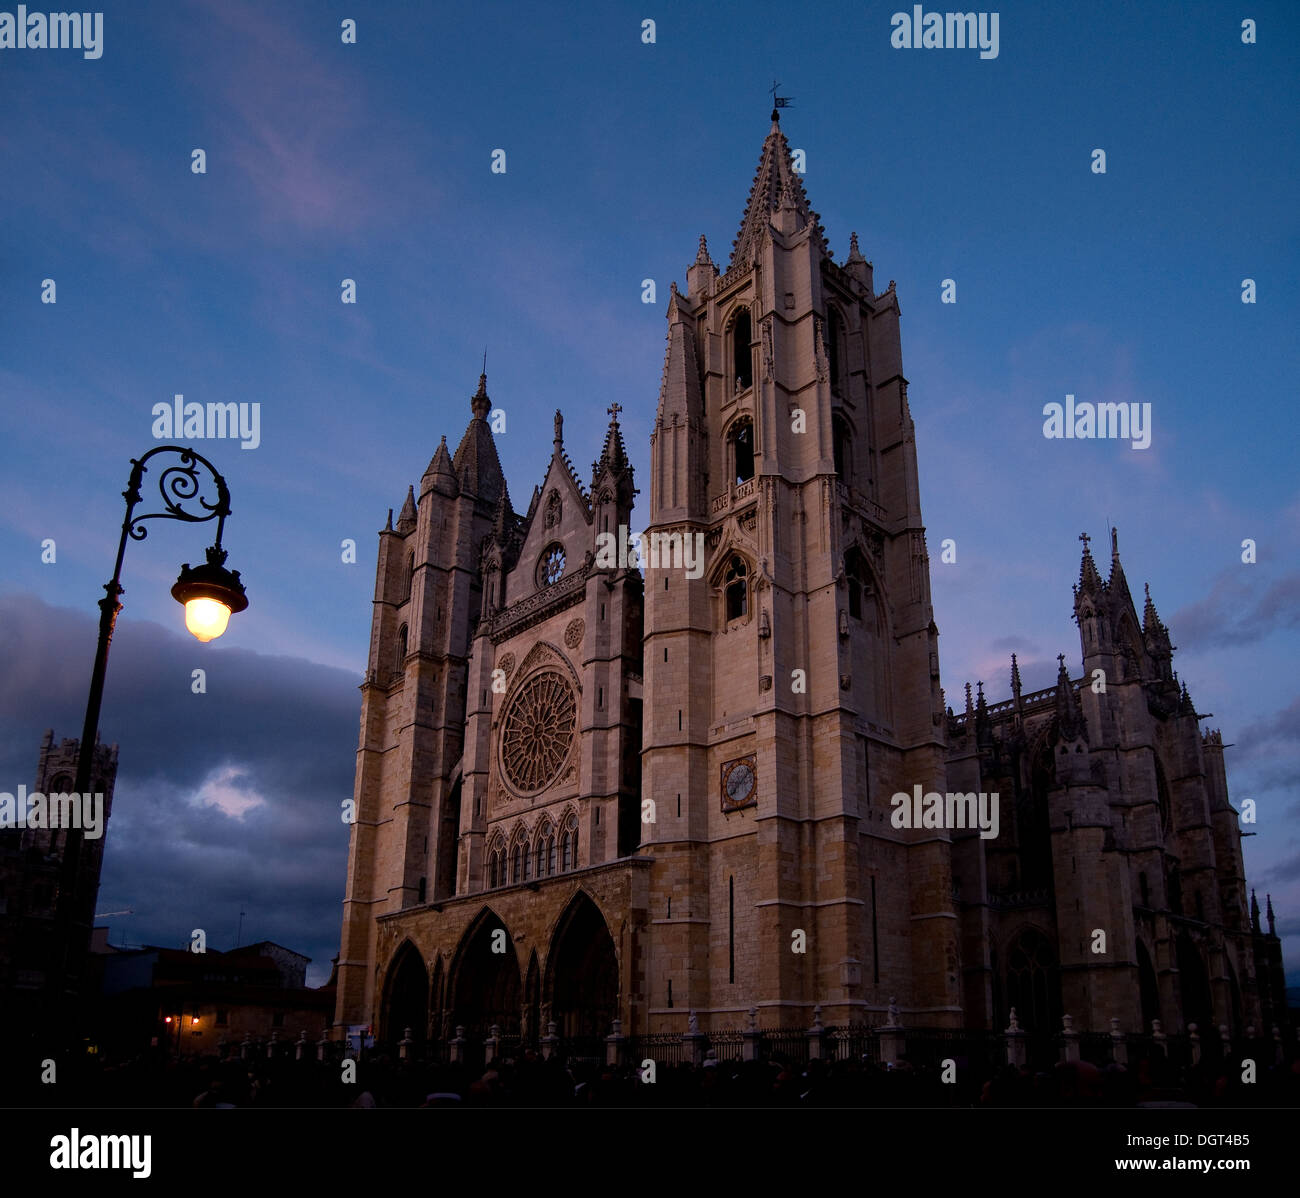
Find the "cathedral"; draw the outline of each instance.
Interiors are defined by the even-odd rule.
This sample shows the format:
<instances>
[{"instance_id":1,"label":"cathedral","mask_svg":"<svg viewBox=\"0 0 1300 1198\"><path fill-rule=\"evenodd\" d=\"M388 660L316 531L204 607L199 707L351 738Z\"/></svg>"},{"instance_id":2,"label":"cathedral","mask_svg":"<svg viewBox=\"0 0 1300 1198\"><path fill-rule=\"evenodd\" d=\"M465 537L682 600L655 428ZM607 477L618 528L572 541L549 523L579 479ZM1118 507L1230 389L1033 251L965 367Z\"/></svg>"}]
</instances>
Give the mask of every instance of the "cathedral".
<instances>
[{"instance_id":1,"label":"cathedral","mask_svg":"<svg viewBox=\"0 0 1300 1198\"><path fill-rule=\"evenodd\" d=\"M957 715L944 702L895 283L879 292L854 234L844 263L833 260L774 111L729 263L720 270L704 241L667 306L667 346L650 442L648 517L633 517L634 481L615 405L589 479L575 471L557 412L551 458L522 515L514 509L495 447L485 375L470 401L470 421L453 453L443 437L418 485L380 535L337 979L337 1026L371 1025L383 1040L479 1042L489 1035L595 1044L618 1025L625 1036L741 1028L753 1016L765 1028L805 1029L812 1023L1003 1029L1015 1007L1022 1027L1057 1031L1064 1012L1084 1031L1229 1025L1235 1032L1282 1018L1281 947L1248 907L1236 812L1229 804L1222 748L1172 671L1173 645L1149 595L1139 616L1113 538L1106 580L1085 541L1075 599L1082 662L1046 691L1024 694L1013 657L1009 700L971 699ZM970 827L895 825L893 796L992 794L1001 814L996 837ZM663 546L699 547L698 569L666 552L643 568L602 551L637 526Z\"/></svg>"}]
</instances>

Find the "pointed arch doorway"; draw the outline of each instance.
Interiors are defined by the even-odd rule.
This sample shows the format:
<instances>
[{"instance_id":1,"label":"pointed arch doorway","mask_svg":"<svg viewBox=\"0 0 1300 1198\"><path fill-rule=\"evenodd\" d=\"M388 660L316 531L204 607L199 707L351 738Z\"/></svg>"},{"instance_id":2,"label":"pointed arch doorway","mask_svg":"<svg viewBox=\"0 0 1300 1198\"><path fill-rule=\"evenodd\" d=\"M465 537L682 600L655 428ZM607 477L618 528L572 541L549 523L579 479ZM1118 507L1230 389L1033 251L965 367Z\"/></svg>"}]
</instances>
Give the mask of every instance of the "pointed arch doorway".
<instances>
[{"instance_id":1,"label":"pointed arch doorway","mask_svg":"<svg viewBox=\"0 0 1300 1198\"><path fill-rule=\"evenodd\" d=\"M399 1041L405 1036L409 1027L412 1040L424 1042L428 1031L429 978L426 968L419 952L409 940L404 942L390 964L385 989L380 1033L382 1040Z\"/></svg>"},{"instance_id":2,"label":"pointed arch doorway","mask_svg":"<svg viewBox=\"0 0 1300 1198\"><path fill-rule=\"evenodd\" d=\"M580 891L571 901L558 921L547 958L545 991L550 996L550 1018L557 1024L557 1034L572 1046L581 1043L598 1046L609 1033L619 1009L619 973L615 945L606 923L597 906L586 893Z\"/></svg>"},{"instance_id":3,"label":"pointed arch doorway","mask_svg":"<svg viewBox=\"0 0 1300 1198\"><path fill-rule=\"evenodd\" d=\"M463 1025L467 1040L478 1045L487 1037L493 1024L506 1036L517 1036L520 1030L521 976L513 941L501 918L486 907L467 930L458 948L449 973L448 992L449 1024L452 1029Z\"/></svg>"}]
</instances>

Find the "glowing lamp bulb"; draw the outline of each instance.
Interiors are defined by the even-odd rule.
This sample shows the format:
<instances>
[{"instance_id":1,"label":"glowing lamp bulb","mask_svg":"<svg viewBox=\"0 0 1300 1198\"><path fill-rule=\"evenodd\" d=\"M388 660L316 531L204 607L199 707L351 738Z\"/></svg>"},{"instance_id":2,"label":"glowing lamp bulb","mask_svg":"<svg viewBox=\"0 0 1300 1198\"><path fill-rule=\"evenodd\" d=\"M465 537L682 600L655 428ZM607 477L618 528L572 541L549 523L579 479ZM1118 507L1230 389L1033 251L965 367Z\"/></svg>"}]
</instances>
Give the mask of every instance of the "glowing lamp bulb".
<instances>
[{"instance_id":1,"label":"glowing lamp bulb","mask_svg":"<svg viewBox=\"0 0 1300 1198\"><path fill-rule=\"evenodd\" d=\"M232 610L225 604L213 598L193 598L185 602L185 623L188 630L201 642L208 642L222 635L227 627Z\"/></svg>"}]
</instances>

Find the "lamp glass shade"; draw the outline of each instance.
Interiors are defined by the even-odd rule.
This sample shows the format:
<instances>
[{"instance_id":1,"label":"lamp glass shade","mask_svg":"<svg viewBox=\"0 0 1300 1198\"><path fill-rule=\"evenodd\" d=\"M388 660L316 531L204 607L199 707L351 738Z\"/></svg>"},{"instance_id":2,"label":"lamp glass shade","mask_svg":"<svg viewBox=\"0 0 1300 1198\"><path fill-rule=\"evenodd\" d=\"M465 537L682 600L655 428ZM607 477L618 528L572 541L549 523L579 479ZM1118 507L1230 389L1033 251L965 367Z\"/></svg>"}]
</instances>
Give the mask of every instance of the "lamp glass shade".
<instances>
[{"instance_id":1,"label":"lamp glass shade","mask_svg":"<svg viewBox=\"0 0 1300 1198\"><path fill-rule=\"evenodd\" d=\"M187 629L201 642L208 642L223 634L227 627L231 611L227 605L215 599L201 597L189 599L185 603L185 621Z\"/></svg>"}]
</instances>

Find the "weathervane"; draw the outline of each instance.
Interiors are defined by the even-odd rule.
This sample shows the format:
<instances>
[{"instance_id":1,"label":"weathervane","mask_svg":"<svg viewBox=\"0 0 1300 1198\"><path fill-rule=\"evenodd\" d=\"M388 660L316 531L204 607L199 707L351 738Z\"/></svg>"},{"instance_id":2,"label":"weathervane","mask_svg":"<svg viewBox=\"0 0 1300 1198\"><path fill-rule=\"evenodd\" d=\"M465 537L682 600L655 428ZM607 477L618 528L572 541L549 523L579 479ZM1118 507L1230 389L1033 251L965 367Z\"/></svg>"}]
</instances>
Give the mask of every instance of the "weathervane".
<instances>
[{"instance_id":1,"label":"weathervane","mask_svg":"<svg viewBox=\"0 0 1300 1198\"><path fill-rule=\"evenodd\" d=\"M777 94L777 89L781 86L778 81L774 81L772 86L769 90L773 97L773 120L777 119L777 110L791 105L794 97L782 97Z\"/></svg>"}]
</instances>

